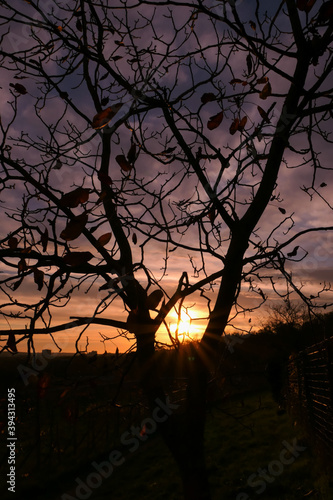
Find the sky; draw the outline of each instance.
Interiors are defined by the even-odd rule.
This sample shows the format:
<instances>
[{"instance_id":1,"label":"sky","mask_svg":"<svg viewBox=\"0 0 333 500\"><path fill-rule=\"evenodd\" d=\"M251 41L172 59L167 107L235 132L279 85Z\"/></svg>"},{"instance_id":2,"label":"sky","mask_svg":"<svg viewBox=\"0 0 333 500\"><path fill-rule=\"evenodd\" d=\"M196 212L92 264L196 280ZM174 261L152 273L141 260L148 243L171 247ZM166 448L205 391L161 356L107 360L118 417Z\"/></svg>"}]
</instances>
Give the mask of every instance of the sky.
<instances>
[{"instance_id":1,"label":"sky","mask_svg":"<svg viewBox=\"0 0 333 500\"><path fill-rule=\"evenodd\" d=\"M179 128L189 119L196 125L194 131L183 134L193 151L197 152L196 133L202 125L208 140L226 156L240 143L240 134L231 135L228 130L236 113L233 94L246 92L246 86L228 83L234 78L246 81L246 51L235 51L227 58L230 36L220 23L213 25L200 15L189 20L189 10L174 6L171 10L159 8L154 15L154 32L145 20L154 13L150 5L128 11L128 31L121 44L120 14L115 10L110 13L110 19L119 28L109 35L104 53L121 58L115 63L116 69L148 96L152 95L152 86L173 96L186 95L176 107L180 113ZM1 114L4 125L10 125L8 142L12 148L11 155L41 169L55 164L57 157L53 152L41 151L50 137L45 125L59 123L59 132L54 133L54 144L58 143L63 165L60 170L51 169L49 179L56 193L68 192L76 185L93 188L96 182L92 174L100 144L100 134L62 100L56 91L51 91L45 104L41 99L42 83L35 77L15 81L12 73L2 68L0 75L2 97ZM322 169L318 169L313 189L305 190L312 184L312 169L304 152L304 166L295 169L300 157L292 149L304 147L304 137L296 135L285 155L275 199L270 204L253 237L254 242L267 241L272 246L309 227L331 225L333 200L329 145L318 136L314 138ZM198 213L207 207L207 198L193 176L188 173L179 188L174 187L183 174L180 149L171 133L167 131L159 112L153 109L144 114L144 126L134 139L150 150L142 148L133 173L127 178L114 160L110 170L112 180L123 187L124 197L135 182L139 190L141 179L150 179L150 187L157 192L168 178L170 189L164 200L164 216L171 222L174 212L179 217L187 202L189 210ZM199 279L195 269L201 267L200 253L193 251L198 243L198 232L191 225L185 234L173 233L174 239L183 246L169 254L165 269L165 244L151 241L143 247L145 238L138 225L144 221L154 231L154 220L141 205L132 208L130 195L123 209L124 217L128 209L137 219L138 230L131 229L131 239L135 231L138 242L132 245L134 261L139 263L143 248L151 274L170 296L174 292L183 271L187 271L191 284ZM322 285L332 280L333 235L325 232L307 234L285 249L289 253L298 244L297 257L287 267L304 291L315 295ZM53 324L68 322L70 317L91 315L103 299L109 304L103 316L123 321L127 318L123 305L107 291L100 292L101 282L96 283L86 280L72 295L67 307L52 309ZM56 334L55 339L64 352L73 350L77 336L81 334L80 347L90 350L114 352L117 346L121 352L133 345L133 335L128 334L103 342L102 334L116 337L118 332L101 326L90 326L83 331L82 327ZM242 286L239 303L246 311L231 322L229 331L252 331L257 329L265 319L270 305L282 299L272 292L270 279L264 280L264 272L254 280L256 289L260 288L269 298L265 306L257 311L261 296L250 291L246 283ZM275 102L270 124L264 129L268 139L282 108L281 97L290 84L281 77L269 72L273 95L264 100L254 97L247 99L239 112L247 117L249 129L259 122L257 103L266 109ZM200 338L207 321L207 300L198 293L185 300L178 334L189 334L193 338ZM74 104L91 120L95 114L94 104L80 78L81 67L79 63L70 78L58 80L61 90L69 94ZM125 104L109 124L111 128L133 106L133 98L112 85L112 78L101 73L100 78L104 98L109 97L109 105L121 100ZM25 24L12 27L2 43L3 49L12 52L29 48L34 43L31 32ZM261 167L243 172L242 184L237 191L239 215L243 213L246 201L251 197ZM205 125L221 108L215 100L202 106L201 99L203 92L219 92L231 97L223 101L224 116L222 125L208 132ZM248 152L245 141L230 163L218 185L222 192L228 191L230 182ZM209 239L219 256L225 254L229 232L221 220L217 219ZM1 206L4 215L14 213L23 195L23 186L18 183L15 188L2 193ZM131 131L123 125L117 131L112 148L112 157L127 153L133 138ZM45 287L38 293L32 280L25 280L16 292L15 298L24 302L45 294ZM255 2L240 2L235 3L245 26L255 19ZM203 167L212 186L219 177L221 166L217 160L207 160ZM291 73L295 64L294 60L283 57L277 62L269 51L266 55L280 70ZM57 6L52 15L61 28L60 32L79 34L73 24L66 26L61 20L61 13ZM27 319L0 318L1 328L23 328ZM134 73L130 71L128 61L134 50L143 57L143 66ZM173 41L167 67L161 55L174 36L173 26L184 28ZM13 231L14 220L4 217L1 232L2 241ZM39 336L35 341L36 349L55 348L50 337ZM211 82L209 72L217 61L226 67L220 77ZM214 273L220 263L209 254L205 259L206 273ZM70 244L73 249L89 250L89 245L82 235ZM289 29L288 19L281 10L277 17L277 23L283 32ZM274 269L271 273L279 292L286 292L285 284ZM59 68L53 61L45 61L45 70L51 74L59 75ZM174 310L166 320L172 334L176 329L177 315ZM13 83L23 83L29 93L19 96L13 90ZM264 154L266 140L246 144ZM318 67L312 67L308 86L313 82L322 69L321 62ZM218 280L205 295L214 303L218 285ZM209 2L212 12L221 14L221 2ZM109 230L105 222L95 230L99 237ZM138 35L130 52L126 44L132 35ZM174 160L169 162L164 150L173 148ZM193 82L199 86L191 95L184 94ZM38 198L30 202L35 210L44 204ZM160 342L169 341L164 329L157 337ZM66 227L64 215L56 227L59 232ZM17 98L17 115L13 123L13 101ZM40 151L31 147L31 140L39 141ZM32 8L19 2L19 7L26 13ZM177 67L178 54L184 55L184 63ZM208 231L212 224L207 217L203 225ZM33 109L37 98L39 107L39 117ZM93 208L94 221L98 221L98 208ZM162 217L155 209L151 211L160 222ZM130 125L135 129L139 122L131 118ZM49 16L49 4L44 4L44 14ZM62 48L58 55L66 58L66 51ZM226 4L227 16L231 17L231 8ZM218 53L215 45L218 38L221 44ZM105 248L113 249L113 238ZM259 66L255 77L263 76ZM138 274L138 279L145 284L145 277ZM78 149L75 145L79 137L82 143ZM325 88L330 92L331 78ZM45 219L40 226L45 227L49 224ZM195 200L199 191L202 201ZM73 211L81 214L82 206ZM47 40L42 32L38 32L42 39ZM317 13L320 1L312 13ZM8 271L1 265L2 274ZM203 50L197 50L199 42ZM137 33L134 26L141 27ZM330 292L325 295L330 301Z\"/></svg>"}]
</instances>

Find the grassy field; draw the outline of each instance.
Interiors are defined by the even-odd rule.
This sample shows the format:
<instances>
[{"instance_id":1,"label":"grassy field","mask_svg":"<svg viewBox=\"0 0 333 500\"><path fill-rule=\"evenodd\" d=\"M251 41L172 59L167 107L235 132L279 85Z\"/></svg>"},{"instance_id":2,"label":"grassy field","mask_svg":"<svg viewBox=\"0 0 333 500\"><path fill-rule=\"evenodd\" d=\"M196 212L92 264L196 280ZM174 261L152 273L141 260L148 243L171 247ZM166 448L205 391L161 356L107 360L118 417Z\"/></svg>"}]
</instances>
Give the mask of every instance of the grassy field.
<instances>
[{"instance_id":1,"label":"grassy field","mask_svg":"<svg viewBox=\"0 0 333 500\"><path fill-rule=\"evenodd\" d=\"M207 462L214 500L245 500L258 498L262 499L293 500L302 498L307 494L313 498L329 500L333 498L333 489L325 495L320 490L324 491L325 476L319 476L319 472L314 465L313 458L309 449L302 451L292 464L284 466L282 473L277 476L268 476L272 483L262 481L255 488L246 484L250 476L257 473L259 468L266 469L274 461L278 461L285 441L291 444L296 437L298 445L306 446L298 430L292 426L290 420L286 414L279 416L276 411L276 405L272 400L269 393L261 395L250 395L232 400L227 406L212 409L208 417L206 437ZM132 499L143 498L148 500L159 499L181 499L181 491L176 471L167 452L162 451L163 445L156 439L156 444L147 450L143 450L139 460L131 463L127 471L119 469L118 476L101 486L94 497L102 500L112 493L116 499ZM258 475L252 483L258 483ZM256 493L263 488L263 493ZM280 469L274 469L275 474Z\"/></svg>"},{"instance_id":2,"label":"grassy field","mask_svg":"<svg viewBox=\"0 0 333 500\"><path fill-rule=\"evenodd\" d=\"M212 490L213 500L295 500L306 498L321 500L333 500L333 485L329 486L329 482L302 436L301 430L294 426L287 414L278 415L276 404L272 399L268 391L261 394L248 394L242 397L238 396L220 406L214 406L208 414L206 436L207 462ZM181 500L181 486L175 465L171 456L158 436L153 435L134 453L125 455L125 462L114 470L109 478L101 480L100 486L86 491L89 498L97 500L132 500L136 499L153 500ZM38 488L33 489L35 499L51 500L55 499L70 500L76 497L78 484L87 483L88 476L96 470L89 462L83 467L48 486L38 494ZM282 451L286 449L286 443L291 446L296 441L298 447L294 453L297 457ZM100 463L107 457L99 456L95 462ZM266 480L258 475L267 471ZM281 456L283 461L288 463L281 464Z\"/></svg>"}]
</instances>

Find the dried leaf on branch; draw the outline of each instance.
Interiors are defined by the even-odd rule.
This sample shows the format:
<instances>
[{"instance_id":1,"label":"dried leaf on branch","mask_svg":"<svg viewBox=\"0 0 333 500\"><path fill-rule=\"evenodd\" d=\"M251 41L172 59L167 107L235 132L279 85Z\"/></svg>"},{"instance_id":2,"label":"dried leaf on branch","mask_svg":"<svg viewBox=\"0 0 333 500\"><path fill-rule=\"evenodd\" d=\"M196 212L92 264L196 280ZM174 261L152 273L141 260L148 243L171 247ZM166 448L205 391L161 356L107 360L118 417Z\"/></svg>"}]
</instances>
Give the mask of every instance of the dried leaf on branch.
<instances>
[{"instance_id":1,"label":"dried leaf on branch","mask_svg":"<svg viewBox=\"0 0 333 500\"><path fill-rule=\"evenodd\" d=\"M251 75L252 74L253 64L252 56L249 53L246 58L247 69L248 75Z\"/></svg>"},{"instance_id":2,"label":"dried leaf on branch","mask_svg":"<svg viewBox=\"0 0 333 500\"><path fill-rule=\"evenodd\" d=\"M16 83L15 84L11 83L10 82L10 87L14 88L15 91L22 95L28 94L26 88L22 84Z\"/></svg>"},{"instance_id":3,"label":"dried leaf on branch","mask_svg":"<svg viewBox=\"0 0 333 500\"><path fill-rule=\"evenodd\" d=\"M259 106L257 106L258 111L261 117L265 122L269 124L270 122L270 120L266 111L262 108Z\"/></svg>"},{"instance_id":4,"label":"dried leaf on branch","mask_svg":"<svg viewBox=\"0 0 333 500\"><path fill-rule=\"evenodd\" d=\"M268 98L267 97L271 96L272 94L271 84L268 81L262 90L259 95L260 98L264 100Z\"/></svg>"},{"instance_id":5,"label":"dried leaf on branch","mask_svg":"<svg viewBox=\"0 0 333 500\"><path fill-rule=\"evenodd\" d=\"M230 134L233 135L236 133L239 128L239 123L240 123L238 118L235 118L231 125L229 129Z\"/></svg>"},{"instance_id":6,"label":"dried leaf on branch","mask_svg":"<svg viewBox=\"0 0 333 500\"><path fill-rule=\"evenodd\" d=\"M132 143L129 150L127 154L127 159L130 164L133 164L135 162L136 158L136 144L134 143Z\"/></svg>"},{"instance_id":7,"label":"dried leaf on branch","mask_svg":"<svg viewBox=\"0 0 333 500\"><path fill-rule=\"evenodd\" d=\"M75 239L80 236L83 231L88 220L88 216L85 212L73 218L73 219L68 222L64 230L61 232L60 237L65 240L67 241L71 241Z\"/></svg>"},{"instance_id":8,"label":"dried leaf on branch","mask_svg":"<svg viewBox=\"0 0 333 500\"><path fill-rule=\"evenodd\" d=\"M68 252L63 258L64 263L72 267L74 267L85 264L89 261L94 257L92 253L88 251L74 251L72 252Z\"/></svg>"},{"instance_id":9,"label":"dried leaf on branch","mask_svg":"<svg viewBox=\"0 0 333 500\"><path fill-rule=\"evenodd\" d=\"M63 195L60 200L60 205L63 206L70 208L75 208L80 204L82 204L88 201L89 197L89 189L80 187L79 187Z\"/></svg>"},{"instance_id":10,"label":"dried leaf on branch","mask_svg":"<svg viewBox=\"0 0 333 500\"><path fill-rule=\"evenodd\" d=\"M238 130L238 131L242 132L244 129L246 125L247 121L247 116L245 116L239 121Z\"/></svg>"},{"instance_id":11,"label":"dried leaf on branch","mask_svg":"<svg viewBox=\"0 0 333 500\"><path fill-rule=\"evenodd\" d=\"M201 96L201 100L202 104L207 104L205 103L211 102L216 100L216 96L212 93L205 93Z\"/></svg>"},{"instance_id":12,"label":"dried leaf on branch","mask_svg":"<svg viewBox=\"0 0 333 500\"><path fill-rule=\"evenodd\" d=\"M16 249L18 245L18 239L15 237L10 237L8 240L8 245L11 250Z\"/></svg>"},{"instance_id":13,"label":"dried leaf on branch","mask_svg":"<svg viewBox=\"0 0 333 500\"><path fill-rule=\"evenodd\" d=\"M114 105L114 106L106 108L107 109L101 111L95 115L93 119L92 126L95 129L100 129L106 126L109 122L117 113L119 111L123 104L122 103L118 103Z\"/></svg>"},{"instance_id":14,"label":"dried leaf on branch","mask_svg":"<svg viewBox=\"0 0 333 500\"><path fill-rule=\"evenodd\" d=\"M41 241L43 252L46 252L48 244L49 238L48 230L47 227L43 233L42 233L41 237Z\"/></svg>"},{"instance_id":15,"label":"dried leaf on branch","mask_svg":"<svg viewBox=\"0 0 333 500\"><path fill-rule=\"evenodd\" d=\"M7 344L6 345L12 352L16 353L18 352L17 349L15 336L14 332L10 330L8 334Z\"/></svg>"},{"instance_id":16,"label":"dried leaf on branch","mask_svg":"<svg viewBox=\"0 0 333 500\"><path fill-rule=\"evenodd\" d=\"M102 235L98 238L98 243L102 246L104 246L110 241L112 234L113 233L109 232Z\"/></svg>"},{"instance_id":17,"label":"dried leaf on branch","mask_svg":"<svg viewBox=\"0 0 333 500\"><path fill-rule=\"evenodd\" d=\"M37 284L39 292L42 288L44 283L44 272L38 269L39 268L34 268L34 282Z\"/></svg>"},{"instance_id":18,"label":"dried leaf on branch","mask_svg":"<svg viewBox=\"0 0 333 500\"><path fill-rule=\"evenodd\" d=\"M211 117L210 118L207 124L207 128L210 130L212 130L218 127L221 123L223 119L224 114L223 111L222 111L217 114Z\"/></svg>"},{"instance_id":19,"label":"dried leaf on branch","mask_svg":"<svg viewBox=\"0 0 333 500\"><path fill-rule=\"evenodd\" d=\"M124 155L117 155L116 158L115 158L118 164L124 172L129 172L132 170L133 166L126 158Z\"/></svg>"}]
</instances>

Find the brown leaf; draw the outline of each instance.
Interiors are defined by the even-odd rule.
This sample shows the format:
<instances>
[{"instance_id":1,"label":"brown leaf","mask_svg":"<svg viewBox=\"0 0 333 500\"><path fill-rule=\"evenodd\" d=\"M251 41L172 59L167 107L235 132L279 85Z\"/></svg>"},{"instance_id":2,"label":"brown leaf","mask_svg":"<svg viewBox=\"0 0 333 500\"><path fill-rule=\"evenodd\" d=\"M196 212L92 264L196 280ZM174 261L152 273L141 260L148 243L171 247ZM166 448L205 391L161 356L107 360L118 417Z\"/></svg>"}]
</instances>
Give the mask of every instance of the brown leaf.
<instances>
[{"instance_id":1,"label":"brown leaf","mask_svg":"<svg viewBox=\"0 0 333 500\"><path fill-rule=\"evenodd\" d=\"M92 126L95 129L100 129L106 126L113 117L115 116L122 106L122 103L118 103L114 105L114 106L106 108L107 109L101 111L95 115L93 119Z\"/></svg>"},{"instance_id":2,"label":"brown leaf","mask_svg":"<svg viewBox=\"0 0 333 500\"><path fill-rule=\"evenodd\" d=\"M105 199L107 195L106 191L102 191L100 194L98 199L96 203L99 203Z\"/></svg>"},{"instance_id":3,"label":"brown leaf","mask_svg":"<svg viewBox=\"0 0 333 500\"><path fill-rule=\"evenodd\" d=\"M245 116L240 120L239 124L238 129L241 133L243 131L246 125L247 121L247 116Z\"/></svg>"},{"instance_id":4,"label":"brown leaf","mask_svg":"<svg viewBox=\"0 0 333 500\"><path fill-rule=\"evenodd\" d=\"M130 172L131 171L133 167L124 155L117 155L115 159L123 171L128 172Z\"/></svg>"},{"instance_id":5,"label":"brown leaf","mask_svg":"<svg viewBox=\"0 0 333 500\"><path fill-rule=\"evenodd\" d=\"M65 255L64 254L63 260L66 264L72 267L82 265L86 263L94 257L91 253L92 252L84 251L83 252L77 251L73 251L75 252L70 252Z\"/></svg>"},{"instance_id":6,"label":"brown leaf","mask_svg":"<svg viewBox=\"0 0 333 500\"><path fill-rule=\"evenodd\" d=\"M35 268L34 271L34 281L38 286L38 288L39 292L42 288L44 283L44 272L42 271L37 268Z\"/></svg>"},{"instance_id":7,"label":"brown leaf","mask_svg":"<svg viewBox=\"0 0 333 500\"><path fill-rule=\"evenodd\" d=\"M231 135L234 135L239 128L239 119L237 118L235 118L230 127L229 131Z\"/></svg>"},{"instance_id":8,"label":"brown leaf","mask_svg":"<svg viewBox=\"0 0 333 500\"><path fill-rule=\"evenodd\" d=\"M256 23L252 21L250 21L250 26L255 32L256 30Z\"/></svg>"},{"instance_id":9,"label":"brown leaf","mask_svg":"<svg viewBox=\"0 0 333 500\"><path fill-rule=\"evenodd\" d=\"M259 95L260 98L264 100L268 97L271 96L272 92L271 85L268 81L262 90Z\"/></svg>"},{"instance_id":10,"label":"brown leaf","mask_svg":"<svg viewBox=\"0 0 333 500\"><path fill-rule=\"evenodd\" d=\"M112 234L110 231L109 233L105 233L105 234L100 236L98 239L98 243L102 246L104 246L110 241Z\"/></svg>"},{"instance_id":11,"label":"brown leaf","mask_svg":"<svg viewBox=\"0 0 333 500\"><path fill-rule=\"evenodd\" d=\"M328 185L324 182L323 181L320 185L320 187L325 187Z\"/></svg>"},{"instance_id":12,"label":"brown leaf","mask_svg":"<svg viewBox=\"0 0 333 500\"><path fill-rule=\"evenodd\" d=\"M129 162L133 164L135 162L136 158L136 144L134 143L132 143L130 148L127 154L127 158Z\"/></svg>"},{"instance_id":13,"label":"brown leaf","mask_svg":"<svg viewBox=\"0 0 333 500\"><path fill-rule=\"evenodd\" d=\"M134 232L132 236L132 241L135 246L137 243L137 236Z\"/></svg>"},{"instance_id":14,"label":"brown leaf","mask_svg":"<svg viewBox=\"0 0 333 500\"><path fill-rule=\"evenodd\" d=\"M286 210L284 208L278 207L279 211L283 214L286 214Z\"/></svg>"},{"instance_id":15,"label":"brown leaf","mask_svg":"<svg viewBox=\"0 0 333 500\"><path fill-rule=\"evenodd\" d=\"M207 124L207 128L210 130L212 130L218 127L221 123L223 119L224 114L223 111L222 111L217 114L211 117L210 118Z\"/></svg>"},{"instance_id":16,"label":"brown leaf","mask_svg":"<svg viewBox=\"0 0 333 500\"><path fill-rule=\"evenodd\" d=\"M298 9L307 13L311 10L316 1L317 0L297 0L296 4ZM329 3L328 1L327 3ZM323 5L325 5L324 3Z\"/></svg>"},{"instance_id":17,"label":"brown leaf","mask_svg":"<svg viewBox=\"0 0 333 500\"><path fill-rule=\"evenodd\" d=\"M11 329L8 334L7 344L6 345L12 352L17 353L16 341L14 332Z\"/></svg>"},{"instance_id":18,"label":"brown leaf","mask_svg":"<svg viewBox=\"0 0 333 500\"><path fill-rule=\"evenodd\" d=\"M26 254L30 253L32 249L32 247L30 246L29 246L25 247L25 248L21 250L21 253Z\"/></svg>"},{"instance_id":19,"label":"brown leaf","mask_svg":"<svg viewBox=\"0 0 333 500\"><path fill-rule=\"evenodd\" d=\"M233 79L229 82L232 85L239 84L243 84L243 80L235 78Z\"/></svg>"},{"instance_id":20,"label":"brown leaf","mask_svg":"<svg viewBox=\"0 0 333 500\"><path fill-rule=\"evenodd\" d=\"M160 290L155 290L147 297L146 301L146 305L148 308L149 309L153 310L157 308L157 307L164 295L162 291Z\"/></svg>"},{"instance_id":21,"label":"brown leaf","mask_svg":"<svg viewBox=\"0 0 333 500\"><path fill-rule=\"evenodd\" d=\"M260 106L257 106L258 111L263 120L267 123L270 123L270 120L267 113Z\"/></svg>"},{"instance_id":22,"label":"brown leaf","mask_svg":"<svg viewBox=\"0 0 333 500\"><path fill-rule=\"evenodd\" d=\"M110 186L112 185L112 180L108 174L104 173L99 171L98 174L98 178L101 182L102 184L106 184Z\"/></svg>"},{"instance_id":23,"label":"brown leaf","mask_svg":"<svg viewBox=\"0 0 333 500\"><path fill-rule=\"evenodd\" d=\"M60 205L63 206L70 208L75 208L80 204L85 203L89 198L89 189L80 187L78 187L78 188L63 195L60 200Z\"/></svg>"},{"instance_id":24,"label":"brown leaf","mask_svg":"<svg viewBox=\"0 0 333 500\"><path fill-rule=\"evenodd\" d=\"M49 239L48 231L47 227L44 232L41 236L41 241L43 252L46 252Z\"/></svg>"},{"instance_id":25,"label":"brown leaf","mask_svg":"<svg viewBox=\"0 0 333 500\"><path fill-rule=\"evenodd\" d=\"M18 288L21 284L23 282L24 276L22 276L19 280L14 283L12 289L14 291L18 289Z\"/></svg>"},{"instance_id":26,"label":"brown leaf","mask_svg":"<svg viewBox=\"0 0 333 500\"><path fill-rule=\"evenodd\" d=\"M79 18L76 23L76 28L79 29L77 30L81 32L83 31L83 27L81 22Z\"/></svg>"},{"instance_id":27,"label":"brown leaf","mask_svg":"<svg viewBox=\"0 0 333 500\"><path fill-rule=\"evenodd\" d=\"M212 93L205 93L201 96L201 100L202 104L207 104L205 103L211 102L216 100L216 96Z\"/></svg>"},{"instance_id":28,"label":"brown leaf","mask_svg":"<svg viewBox=\"0 0 333 500\"><path fill-rule=\"evenodd\" d=\"M25 271L27 268L26 262L24 258L21 258L18 264L18 274L19 274Z\"/></svg>"},{"instance_id":29,"label":"brown leaf","mask_svg":"<svg viewBox=\"0 0 333 500\"><path fill-rule=\"evenodd\" d=\"M68 222L64 230L61 232L60 237L63 239L67 241L71 241L75 239L80 236L85 227L86 224L88 220L88 216L85 212L73 218L73 219Z\"/></svg>"},{"instance_id":30,"label":"brown leaf","mask_svg":"<svg viewBox=\"0 0 333 500\"><path fill-rule=\"evenodd\" d=\"M15 237L10 237L8 240L8 245L11 250L12 248L12 250L17 248L18 244L18 239Z\"/></svg>"},{"instance_id":31,"label":"brown leaf","mask_svg":"<svg viewBox=\"0 0 333 500\"><path fill-rule=\"evenodd\" d=\"M22 95L28 94L27 93L26 87L21 84L17 83L14 84L10 83L10 86L17 92Z\"/></svg>"},{"instance_id":32,"label":"brown leaf","mask_svg":"<svg viewBox=\"0 0 333 500\"><path fill-rule=\"evenodd\" d=\"M52 168L55 170L59 170L61 169L63 164L62 163L59 159L56 162L55 166Z\"/></svg>"},{"instance_id":33,"label":"brown leaf","mask_svg":"<svg viewBox=\"0 0 333 500\"><path fill-rule=\"evenodd\" d=\"M255 83L259 84L263 84L268 82L268 77L262 77L256 80L258 81Z\"/></svg>"},{"instance_id":34,"label":"brown leaf","mask_svg":"<svg viewBox=\"0 0 333 500\"><path fill-rule=\"evenodd\" d=\"M213 207L208 211L207 215L211 223L212 224L213 224L216 217L216 212L214 207Z\"/></svg>"}]
</instances>

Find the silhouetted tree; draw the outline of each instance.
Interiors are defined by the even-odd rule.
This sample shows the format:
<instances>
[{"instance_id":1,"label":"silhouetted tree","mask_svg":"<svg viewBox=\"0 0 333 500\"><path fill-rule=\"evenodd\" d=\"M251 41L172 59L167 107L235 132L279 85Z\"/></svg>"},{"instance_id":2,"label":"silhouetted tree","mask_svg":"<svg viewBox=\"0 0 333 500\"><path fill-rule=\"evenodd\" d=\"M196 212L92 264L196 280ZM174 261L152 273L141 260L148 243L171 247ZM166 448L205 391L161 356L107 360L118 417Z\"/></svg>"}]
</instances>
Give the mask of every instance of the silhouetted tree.
<instances>
[{"instance_id":1,"label":"silhouetted tree","mask_svg":"<svg viewBox=\"0 0 333 500\"><path fill-rule=\"evenodd\" d=\"M330 168L318 154L331 144L332 114L332 2L287 0L280 3L202 0L180 1L129 0L125 2L86 0L65 3L58 1L0 2L2 99L1 144L1 198L3 213L0 259L2 264L1 290L3 294L2 314L11 323L16 318L26 325L8 331L7 348L14 351L20 341L27 339L29 352L34 349L33 336L44 332L52 335L77 325L103 324L135 337L142 384L153 408L156 397L167 398L158 367L154 362L159 330L172 309L184 306L187 298L200 294L207 299L207 324L202 339L188 360L186 404L159 427L179 466L186 499L210 499L203 449L207 381L221 359L220 339L228 324L241 314L259 307L267 298L267 285L282 295L279 274L310 308L324 305L329 288L326 284L312 296L293 279L292 264L307 257L304 240L317 232L333 229L308 208L320 201L329 219L331 206L324 193ZM66 324L54 324L53 315L60 306L69 311L72 296L81 291L96 290L90 299L97 302L94 314L71 318ZM190 255L173 289L164 287L150 270L155 260L162 259L163 277L180 269L177 254L182 250ZM285 199L298 181L303 194L302 202L290 209ZM243 300L242 290L254 297L252 304ZM124 310L124 321L115 319L114 312ZM174 349L180 340L169 331ZM302 216L308 198L307 220ZM208 295L214 285L218 293Z\"/></svg>"}]
</instances>

